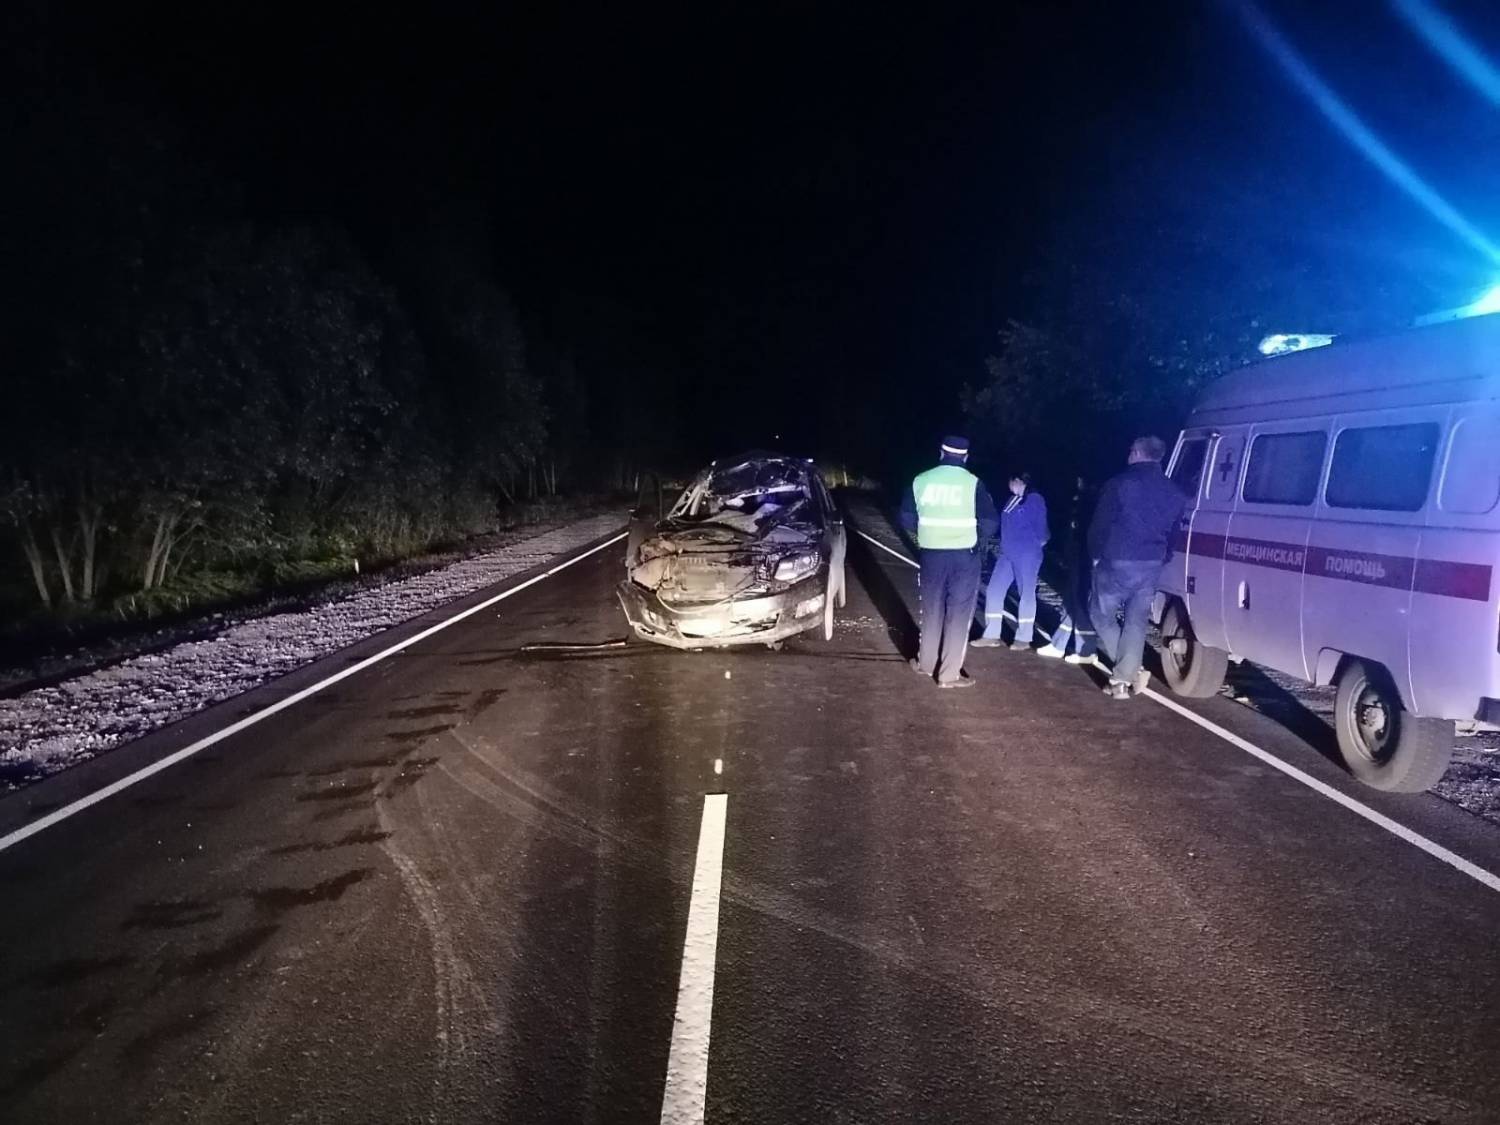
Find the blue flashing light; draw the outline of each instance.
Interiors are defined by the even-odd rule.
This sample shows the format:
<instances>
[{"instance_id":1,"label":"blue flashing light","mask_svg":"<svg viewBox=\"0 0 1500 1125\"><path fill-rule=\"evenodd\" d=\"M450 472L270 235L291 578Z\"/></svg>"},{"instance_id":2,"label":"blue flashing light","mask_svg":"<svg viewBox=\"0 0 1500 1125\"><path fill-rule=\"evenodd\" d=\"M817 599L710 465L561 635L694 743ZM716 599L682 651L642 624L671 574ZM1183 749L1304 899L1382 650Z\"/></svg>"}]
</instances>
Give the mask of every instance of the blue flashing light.
<instances>
[{"instance_id":1,"label":"blue flashing light","mask_svg":"<svg viewBox=\"0 0 1500 1125\"><path fill-rule=\"evenodd\" d=\"M1395 185L1423 207L1435 219L1492 262L1500 263L1500 247L1470 221L1380 138L1376 132L1327 84L1285 38L1266 14L1251 0L1239 0L1235 7L1247 29L1289 80L1360 153Z\"/></svg>"},{"instance_id":2,"label":"blue flashing light","mask_svg":"<svg viewBox=\"0 0 1500 1125\"><path fill-rule=\"evenodd\" d=\"M1258 349L1263 356L1276 356L1331 344L1335 338L1332 334L1299 333L1295 334L1276 334L1265 337L1258 345Z\"/></svg>"},{"instance_id":3,"label":"blue flashing light","mask_svg":"<svg viewBox=\"0 0 1500 1125\"><path fill-rule=\"evenodd\" d=\"M1393 8L1431 49L1476 90L1496 106L1500 106L1500 70L1454 21L1426 0L1391 0Z\"/></svg>"},{"instance_id":4,"label":"blue flashing light","mask_svg":"<svg viewBox=\"0 0 1500 1125\"><path fill-rule=\"evenodd\" d=\"M1479 316L1500 313L1500 284L1496 284L1478 298L1467 307L1467 316Z\"/></svg>"},{"instance_id":5,"label":"blue flashing light","mask_svg":"<svg viewBox=\"0 0 1500 1125\"><path fill-rule=\"evenodd\" d=\"M1469 304L1449 309L1441 310L1418 317L1413 323L1417 326L1424 326L1451 321L1500 313L1500 283L1497 283Z\"/></svg>"}]
</instances>

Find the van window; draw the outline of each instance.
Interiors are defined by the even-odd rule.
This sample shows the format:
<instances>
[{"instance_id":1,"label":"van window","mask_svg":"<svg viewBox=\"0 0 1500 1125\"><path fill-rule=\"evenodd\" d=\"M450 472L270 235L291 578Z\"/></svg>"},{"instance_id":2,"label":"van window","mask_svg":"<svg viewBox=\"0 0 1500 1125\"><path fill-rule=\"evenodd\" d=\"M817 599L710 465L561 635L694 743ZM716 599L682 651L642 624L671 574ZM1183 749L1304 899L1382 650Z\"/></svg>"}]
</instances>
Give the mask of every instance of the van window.
<instances>
[{"instance_id":1,"label":"van window","mask_svg":"<svg viewBox=\"0 0 1500 1125\"><path fill-rule=\"evenodd\" d=\"M1336 441L1325 499L1331 507L1394 511L1418 511L1425 503L1441 429L1435 422L1342 430Z\"/></svg>"},{"instance_id":2,"label":"van window","mask_svg":"<svg viewBox=\"0 0 1500 1125\"><path fill-rule=\"evenodd\" d=\"M1215 451L1208 489L1208 496L1217 501L1232 500L1238 484L1241 435L1230 433L1219 438Z\"/></svg>"},{"instance_id":3,"label":"van window","mask_svg":"<svg viewBox=\"0 0 1500 1125\"><path fill-rule=\"evenodd\" d=\"M1209 442L1207 438L1195 438L1184 441L1181 445L1169 478L1182 489L1190 499L1195 499L1198 495Z\"/></svg>"},{"instance_id":4,"label":"van window","mask_svg":"<svg viewBox=\"0 0 1500 1125\"><path fill-rule=\"evenodd\" d=\"M1316 496L1327 436L1322 431L1257 435L1252 442L1242 496L1247 502L1293 505L1310 505Z\"/></svg>"},{"instance_id":5,"label":"van window","mask_svg":"<svg viewBox=\"0 0 1500 1125\"><path fill-rule=\"evenodd\" d=\"M1500 415L1489 413L1462 418L1456 422L1440 492L1440 507L1447 512L1469 514L1483 514L1492 511L1500 500Z\"/></svg>"}]
</instances>

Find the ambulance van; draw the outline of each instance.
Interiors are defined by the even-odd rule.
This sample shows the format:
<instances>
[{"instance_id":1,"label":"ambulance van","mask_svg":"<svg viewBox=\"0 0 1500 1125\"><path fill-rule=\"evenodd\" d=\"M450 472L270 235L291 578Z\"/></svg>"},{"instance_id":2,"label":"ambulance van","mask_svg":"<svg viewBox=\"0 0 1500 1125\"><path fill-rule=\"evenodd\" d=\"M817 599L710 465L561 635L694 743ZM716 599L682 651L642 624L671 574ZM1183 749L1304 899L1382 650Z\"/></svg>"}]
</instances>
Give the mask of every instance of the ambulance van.
<instances>
[{"instance_id":1,"label":"ambulance van","mask_svg":"<svg viewBox=\"0 0 1500 1125\"><path fill-rule=\"evenodd\" d=\"M1500 405L1500 315L1488 315L1303 351L1250 365L1216 382L1202 395L1176 445L1168 473L1191 496L1157 598L1165 679L1178 695L1206 698L1220 690L1229 660L1247 660L1319 685L1337 685L1335 724L1340 754L1355 777L1381 790L1423 792L1442 777L1452 752L1456 724L1500 724Z\"/></svg>"}]
</instances>

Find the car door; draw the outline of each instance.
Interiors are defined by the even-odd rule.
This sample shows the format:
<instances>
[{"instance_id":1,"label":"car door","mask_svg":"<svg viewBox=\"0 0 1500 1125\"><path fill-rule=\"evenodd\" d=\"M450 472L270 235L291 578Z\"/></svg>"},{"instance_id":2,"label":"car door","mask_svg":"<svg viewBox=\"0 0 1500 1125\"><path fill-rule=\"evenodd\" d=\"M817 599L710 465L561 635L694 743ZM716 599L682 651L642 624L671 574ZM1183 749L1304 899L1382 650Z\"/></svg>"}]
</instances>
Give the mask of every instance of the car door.
<instances>
[{"instance_id":1,"label":"car door","mask_svg":"<svg viewBox=\"0 0 1500 1125\"><path fill-rule=\"evenodd\" d=\"M814 471L812 482L824 523L824 540L832 572L842 579L844 562L846 554L846 531L841 514L819 475Z\"/></svg>"},{"instance_id":2,"label":"car door","mask_svg":"<svg viewBox=\"0 0 1500 1125\"><path fill-rule=\"evenodd\" d=\"M1229 652L1303 678L1310 678L1303 651L1301 624L1304 565L1311 525L1327 455L1330 420L1325 418L1258 424L1250 429L1237 501L1228 525L1223 554L1222 603Z\"/></svg>"}]
</instances>

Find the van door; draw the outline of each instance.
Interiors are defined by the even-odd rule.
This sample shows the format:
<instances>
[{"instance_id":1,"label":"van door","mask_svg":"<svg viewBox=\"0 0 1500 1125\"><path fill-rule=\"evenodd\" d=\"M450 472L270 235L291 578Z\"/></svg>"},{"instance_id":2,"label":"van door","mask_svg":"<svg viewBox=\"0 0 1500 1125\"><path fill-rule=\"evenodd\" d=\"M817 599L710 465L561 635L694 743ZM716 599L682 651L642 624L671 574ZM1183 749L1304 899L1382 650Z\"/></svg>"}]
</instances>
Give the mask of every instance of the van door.
<instances>
[{"instance_id":1,"label":"van door","mask_svg":"<svg viewBox=\"0 0 1500 1125\"><path fill-rule=\"evenodd\" d=\"M1412 602L1412 620L1418 626L1409 632L1408 653L1412 671L1413 711L1428 717L1474 719L1485 698L1500 698L1500 645L1497 641L1497 622L1500 618L1500 483L1500 406L1492 402L1456 406L1449 420L1447 449L1437 474L1438 482L1420 543Z\"/></svg>"},{"instance_id":2,"label":"van door","mask_svg":"<svg viewBox=\"0 0 1500 1125\"><path fill-rule=\"evenodd\" d=\"M1238 499L1225 539L1223 567L1223 610L1229 651L1284 672L1308 679L1301 632L1304 560L1327 452L1329 420L1317 419L1260 424L1251 428Z\"/></svg>"},{"instance_id":3,"label":"van door","mask_svg":"<svg viewBox=\"0 0 1500 1125\"><path fill-rule=\"evenodd\" d=\"M1192 517L1191 548L1186 579L1186 602L1195 635L1204 644L1225 650L1229 648L1224 616L1223 583L1224 546L1227 538L1229 521L1234 509L1242 467L1242 453L1248 432L1247 427L1227 427L1212 441L1200 500Z\"/></svg>"},{"instance_id":4,"label":"van door","mask_svg":"<svg viewBox=\"0 0 1500 1125\"><path fill-rule=\"evenodd\" d=\"M1307 551L1304 624L1306 660L1313 670L1324 648L1380 662L1391 674L1407 707L1413 702L1408 644L1416 563L1437 456L1448 411L1442 407L1417 407L1340 416L1333 431L1333 451L1327 480Z\"/></svg>"},{"instance_id":5,"label":"van door","mask_svg":"<svg viewBox=\"0 0 1500 1125\"><path fill-rule=\"evenodd\" d=\"M1189 497L1179 528L1172 538L1173 553L1159 580L1159 589L1175 596L1186 597L1187 576L1191 555L1190 541L1192 517L1202 490L1202 480L1213 437L1210 431L1186 430L1180 437L1168 470L1168 477Z\"/></svg>"}]
</instances>

